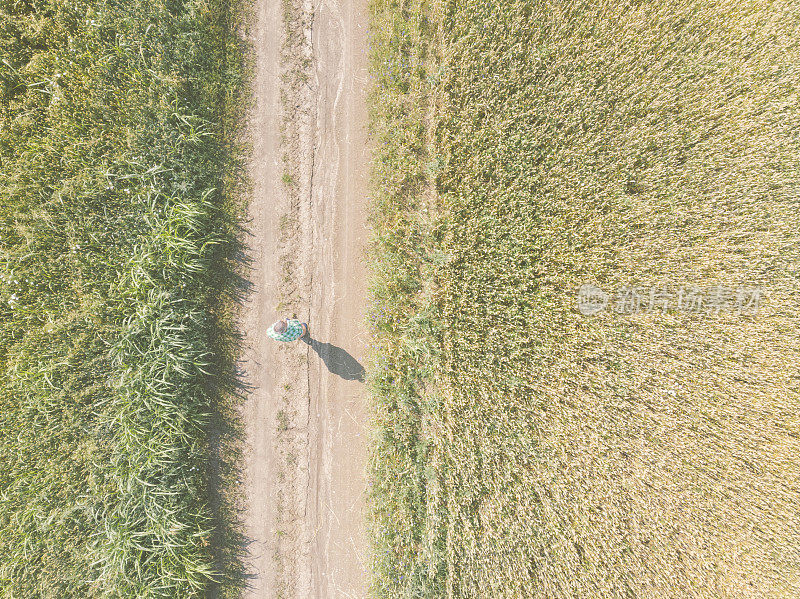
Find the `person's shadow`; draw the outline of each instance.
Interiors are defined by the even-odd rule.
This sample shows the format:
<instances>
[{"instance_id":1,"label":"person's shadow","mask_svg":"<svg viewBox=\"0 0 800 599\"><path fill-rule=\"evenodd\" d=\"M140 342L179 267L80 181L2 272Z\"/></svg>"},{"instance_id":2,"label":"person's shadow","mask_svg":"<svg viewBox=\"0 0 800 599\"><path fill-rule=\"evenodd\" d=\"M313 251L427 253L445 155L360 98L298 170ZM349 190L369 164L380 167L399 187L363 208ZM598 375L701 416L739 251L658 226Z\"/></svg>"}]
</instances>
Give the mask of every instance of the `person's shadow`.
<instances>
[{"instance_id":1,"label":"person's shadow","mask_svg":"<svg viewBox=\"0 0 800 599\"><path fill-rule=\"evenodd\" d=\"M300 339L311 347L320 357L330 372L334 373L347 380L357 380L364 383L365 377L365 369L356 359L343 349L329 343L324 343L309 337L301 337Z\"/></svg>"}]
</instances>

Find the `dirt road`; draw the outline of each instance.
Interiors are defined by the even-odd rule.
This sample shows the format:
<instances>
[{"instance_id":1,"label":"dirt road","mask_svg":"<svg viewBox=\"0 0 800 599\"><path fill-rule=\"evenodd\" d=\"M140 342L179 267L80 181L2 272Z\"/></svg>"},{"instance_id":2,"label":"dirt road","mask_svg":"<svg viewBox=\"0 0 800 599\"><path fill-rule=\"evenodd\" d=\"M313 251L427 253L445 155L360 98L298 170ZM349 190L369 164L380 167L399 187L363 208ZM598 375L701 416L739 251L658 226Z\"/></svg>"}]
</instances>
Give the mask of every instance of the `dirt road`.
<instances>
[{"instance_id":1,"label":"dirt road","mask_svg":"<svg viewBox=\"0 0 800 599\"><path fill-rule=\"evenodd\" d=\"M252 294L243 311L241 325L247 349L241 364L245 383L252 388L242 414L246 425L245 533L248 537L250 581L245 596L263 598L362 598L366 591L364 518L366 410L362 363L368 335L363 324L366 288L362 251L367 238L365 223L368 157L366 146L367 22L365 0L298 0L290 16L284 15L282 0L257 0L253 41L256 54L255 103L249 125L253 148L250 172L254 186L249 213ZM309 324L313 342L279 343L266 338L265 331L278 317L295 315ZM293 40L290 49L280 46L287 36ZM287 74L303 85L287 85Z\"/></svg>"}]
</instances>

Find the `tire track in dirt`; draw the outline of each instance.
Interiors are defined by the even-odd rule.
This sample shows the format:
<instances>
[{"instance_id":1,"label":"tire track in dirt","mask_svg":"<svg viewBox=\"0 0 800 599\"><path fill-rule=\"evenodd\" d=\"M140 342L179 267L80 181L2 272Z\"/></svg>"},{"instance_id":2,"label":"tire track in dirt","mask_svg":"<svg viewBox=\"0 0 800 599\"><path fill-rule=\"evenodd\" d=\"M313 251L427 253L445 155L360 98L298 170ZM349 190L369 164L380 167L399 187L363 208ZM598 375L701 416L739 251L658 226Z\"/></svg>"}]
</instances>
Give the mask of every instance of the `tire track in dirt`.
<instances>
[{"instance_id":1,"label":"tire track in dirt","mask_svg":"<svg viewBox=\"0 0 800 599\"><path fill-rule=\"evenodd\" d=\"M366 274L361 249L366 245L365 204L367 189L368 156L366 148L367 18L364 2L321 0L315 7L313 32L314 64L317 93L317 133L313 190L315 264L311 294L312 316L318 338L331 346L319 348L320 360L311 361L312 430L310 435L311 503L317 525L313 539L312 579L315 597L364 597L366 590L366 563L363 517L365 478L366 409L363 382L353 378L358 374L357 363L362 363L368 336L363 324L366 292Z\"/></svg>"}]
</instances>

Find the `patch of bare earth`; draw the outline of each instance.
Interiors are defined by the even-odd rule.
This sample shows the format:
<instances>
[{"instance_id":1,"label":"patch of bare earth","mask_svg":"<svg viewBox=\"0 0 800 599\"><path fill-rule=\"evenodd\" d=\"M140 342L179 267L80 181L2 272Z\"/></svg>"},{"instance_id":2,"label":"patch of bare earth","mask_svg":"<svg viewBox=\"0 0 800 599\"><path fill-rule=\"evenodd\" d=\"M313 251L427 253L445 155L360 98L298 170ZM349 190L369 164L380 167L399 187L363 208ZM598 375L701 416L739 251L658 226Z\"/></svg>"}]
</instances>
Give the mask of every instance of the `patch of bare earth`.
<instances>
[{"instance_id":1,"label":"patch of bare earth","mask_svg":"<svg viewBox=\"0 0 800 599\"><path fill-rule=\"evenodd\" d=\"M252 294L242 313L241 325L246 349L241 365L250 393L243 410L247 439L244 463L245 532L248 538L248 597L363 597L365 592L363 498L365 486L363 425L366 420L361 364L366 335L363 319L366 290L361 249L366 241L364 212L367 164L365 124L366 44L366 10L360 3L257 0L253 39L255 55L255 104L248 124L253 147L250 170L253 186L249 215ZM280 316L293 316L309 323L313 342L276 343L265 335L267 327Z\"/></svg>"}]
</instances>

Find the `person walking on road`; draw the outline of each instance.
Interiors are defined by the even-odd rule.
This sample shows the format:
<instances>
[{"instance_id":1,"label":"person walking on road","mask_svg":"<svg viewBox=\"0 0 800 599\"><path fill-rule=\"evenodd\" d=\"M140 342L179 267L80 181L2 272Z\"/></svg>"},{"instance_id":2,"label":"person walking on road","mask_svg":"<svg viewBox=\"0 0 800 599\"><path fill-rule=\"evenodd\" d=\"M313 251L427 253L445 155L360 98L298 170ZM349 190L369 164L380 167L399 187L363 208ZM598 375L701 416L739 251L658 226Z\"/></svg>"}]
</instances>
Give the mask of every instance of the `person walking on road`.
<instances>
[{"instance_id":1,"label":"person walking on road","mask_svg":"<svg viewBox=\"0 0 800 599\"><path fill-rule=\"evenodd\" d=\"M304 338L308 336L308 325L296 319L282 319L272 324L266 332L269 337L278 341L287 342L296 340L300 338Z\"/></svg>"}]
</instances>

